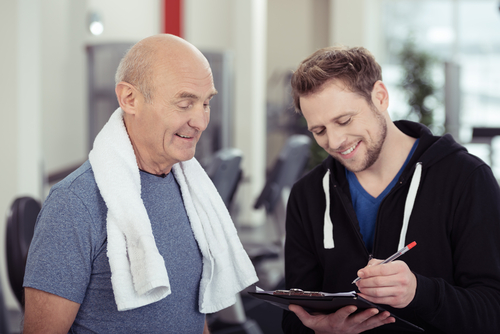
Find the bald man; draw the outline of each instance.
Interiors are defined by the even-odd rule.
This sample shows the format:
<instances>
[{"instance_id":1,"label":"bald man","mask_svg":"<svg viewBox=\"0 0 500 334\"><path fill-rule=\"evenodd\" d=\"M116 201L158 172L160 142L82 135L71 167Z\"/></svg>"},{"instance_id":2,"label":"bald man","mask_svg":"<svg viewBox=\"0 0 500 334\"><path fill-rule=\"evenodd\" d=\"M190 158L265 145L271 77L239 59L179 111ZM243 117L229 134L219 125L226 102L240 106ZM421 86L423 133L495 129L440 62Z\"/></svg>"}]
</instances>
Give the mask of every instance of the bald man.
<instances>
[{"instance_id":1,"label":"bald man","mask_svg":"<svg viewBox=\"0 0 500 334\"><path fill-rule=\"evenodd\" d=\"M200 284L205 260L190 225L176 177L171 171L174 164L193 159L197 142L209 123L209 102L216 93L209 63L199 50L182 39L171 35L163 34L144 39L131 48L122 60L116 74L116 93L140 175L141 196L150 219L155 241L159 252L164 258L172 293L165 298L141 307L122 311L117 310L111 279L112 273L108 259L106 220L106 198L101 197L91 159L51 190L40 215L31 247L25 275L25 310L24 333L203 333L208 333L205 315L199 311Z\"/></svg>"}]
</instances>

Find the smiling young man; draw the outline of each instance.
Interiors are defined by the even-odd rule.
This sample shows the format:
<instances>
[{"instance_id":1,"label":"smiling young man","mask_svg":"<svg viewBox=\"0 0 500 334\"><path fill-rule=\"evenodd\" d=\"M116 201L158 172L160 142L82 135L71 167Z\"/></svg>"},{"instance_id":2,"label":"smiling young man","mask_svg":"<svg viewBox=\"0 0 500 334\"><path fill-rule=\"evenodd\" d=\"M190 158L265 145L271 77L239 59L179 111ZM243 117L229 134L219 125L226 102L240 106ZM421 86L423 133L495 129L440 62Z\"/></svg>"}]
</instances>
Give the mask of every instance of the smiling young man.
<instances>
[{"instance_id":1,"label":"smiling young man","mask_svg":"<svg viewBox=\"0 0 500 334\"><path fill-rule=\"evenodd\" d=\"M429 333L495 333L500 326L500 245L497 241L500 237L500 190L490 168L478 158L471 155L449 135L435 136L423 125L407 121L392 122L388 113L389 94L382 81L381 68L365 48L331 47L319 50L303 61L293 75L292 85L295 107L305 117L308 127L319 145L329 153L329 157L295 184L292 190L287 208L285 255L286 287L311 291L340 292L358 289L359 295L375 303L384 305L390 312L423 328ZM388 313L373 309L357 312L355 306L349 306L327 315L310 314L298 306L292 304L282 319L285 333L328 333L391 332L397 320ZM396 261L378 266L373 265L415 240L418 246ZM354 286L350 283L358 276L362 278Z\"/></svg>"},{"instance_id":2,"label":"smiling young man","mask_svg":"<svg viewBox=\"0 0 500 334\"><path fill-rule=\"evenodd\" d=\"M209 122L211 98L216 94L209 63L198 49L179 37L162 34L144 39L132 47L122 60L116 74L116 93L120 107L113 114L96 138L88 160L78 169L51 189L38 219L28 257L25 278L25 308L24 333L209 333L204 314L216 312L233 304L237 293L257 280L254 269L239 240L236 231L222 200L208 177L194 157L196 145Z\"/></svg>"}]
</instances>

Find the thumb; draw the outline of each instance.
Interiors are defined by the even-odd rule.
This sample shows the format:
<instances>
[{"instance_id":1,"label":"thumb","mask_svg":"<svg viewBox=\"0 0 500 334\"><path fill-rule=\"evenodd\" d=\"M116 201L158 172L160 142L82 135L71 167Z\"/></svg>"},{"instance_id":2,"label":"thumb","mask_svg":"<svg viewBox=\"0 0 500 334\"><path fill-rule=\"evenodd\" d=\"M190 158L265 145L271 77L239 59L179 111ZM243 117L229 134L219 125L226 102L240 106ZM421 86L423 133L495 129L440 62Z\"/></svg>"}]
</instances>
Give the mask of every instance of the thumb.
<instances>
[{"instance_id":1,"label":"thumb","mask_svg":"<svg viewBox=\"0 0 500 334\"><path fill-rule=\"evenodd\" d=\"M290 304L289 306L289 310L295 313L295 314L301 321L304 325L308 326L309 323L312 322L315 316L309 313L302 307L298 305Z\"/></svg>"},{"instance_id":2,"label":"thumb","mask_svg":"<svg viewBox=\"0 0 500 334\"><path fill-rule=\"evenodd\" d=\"M301 306L293 304L290 304L289 306L289 310L296 314L299 318L300 319L302 319L304 317L310 316L310 314L301 307Z\"/></svg>"}]
</instances>

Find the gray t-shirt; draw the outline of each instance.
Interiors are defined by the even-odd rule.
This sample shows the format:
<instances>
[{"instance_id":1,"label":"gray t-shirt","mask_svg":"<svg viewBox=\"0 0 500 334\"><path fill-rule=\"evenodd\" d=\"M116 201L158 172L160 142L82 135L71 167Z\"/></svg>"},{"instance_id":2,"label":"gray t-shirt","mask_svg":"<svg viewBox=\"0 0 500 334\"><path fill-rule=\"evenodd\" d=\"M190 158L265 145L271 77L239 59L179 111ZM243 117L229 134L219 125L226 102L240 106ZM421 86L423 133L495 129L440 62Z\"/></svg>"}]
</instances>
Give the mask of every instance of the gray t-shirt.
<instances>
[{"instance_id":1,"label":"gray t-shirt","mask_svg":"<svg viewBox=\"0 0 500 334\"><path fill-rule=\"evenodd\" d=\"M96 185L89 161L65 179L53 187L39 215L27 262L24 286L49 292L81 304L80 308L70 333L202 333L205 319L205 315L199 312L198 299L202 268L202 256L192 232L177 182L171 173L164 178L141 172L142 198L149 216L158 249L164 259L169 276L172 292L169 296L155 303L132 310L118 312L115 302L110 279L111 273L106 253L107 245L106 220L107 209Z\"/></svg>"}]
</instances>

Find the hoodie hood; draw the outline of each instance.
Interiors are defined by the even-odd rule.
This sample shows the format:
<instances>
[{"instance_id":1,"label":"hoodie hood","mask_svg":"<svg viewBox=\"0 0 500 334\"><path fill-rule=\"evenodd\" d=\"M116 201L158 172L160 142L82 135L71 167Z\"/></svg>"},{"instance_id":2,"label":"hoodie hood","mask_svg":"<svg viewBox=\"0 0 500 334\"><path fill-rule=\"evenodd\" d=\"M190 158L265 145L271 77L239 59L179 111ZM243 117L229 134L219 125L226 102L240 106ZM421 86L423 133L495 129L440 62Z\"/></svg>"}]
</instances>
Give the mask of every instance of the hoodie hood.
<instances>
[{"instance_id":1,"label":"hoodie hood","mask_svg":"<svg viewBox=\"0 0 500 334\"><path fill-rule=\"evenodd\" d=\"M411 215L422 177L423 171L451 154L461 151L467 151L464 147L457 143L449 133L443 136L434 136L429 129L422 124L408 121L397 121L393 123L404 133L412 137L420 139L418 145L414 153L400 177L399 181L403 184L411 179L410 187L407 196L404 209L403 223L398 244L398 249L404 248L409 221ZM348 191L348 184L345 174L345 167L330 156L321 163L324 170L323 183L323 189L325 194L326 204L324 216L324 248L329 249L334 248L334 227L330 215L330 183L337 185Z\"/></svg>"},{"instance_id":2,"label":"hoodie hood","mask_svg":"<svg viewBox=\"0 0 500 334\"><path fill-rule=\"evenodd\" d=\"M404 133L412 137L420 139L418 146L409 163L408 166L413 166L417 162L421 162L424 169L429 167L440 161L446 157L459 151L466 151L465 147L457 143L449 133L443 136L434 136L427 127L419 123L401 120L393 123ZM406 168L405 173L412 172L411 168Z\"/></svg>"}]
</instances>

